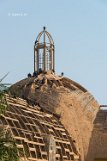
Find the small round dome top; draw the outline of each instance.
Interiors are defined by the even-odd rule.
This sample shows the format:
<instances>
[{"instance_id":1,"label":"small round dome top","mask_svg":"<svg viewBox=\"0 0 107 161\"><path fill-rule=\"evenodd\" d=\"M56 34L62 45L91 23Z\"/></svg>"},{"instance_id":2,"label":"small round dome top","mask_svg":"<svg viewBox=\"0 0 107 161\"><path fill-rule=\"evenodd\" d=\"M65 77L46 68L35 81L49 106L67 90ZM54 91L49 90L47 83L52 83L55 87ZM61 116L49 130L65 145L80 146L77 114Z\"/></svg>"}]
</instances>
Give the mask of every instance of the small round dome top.
<instances>
[{"instance_id":1,"label":"small round dome top","mask_svg":"<svg viewBox=\"0 0 107 161\"><path fill-rule=\"evenodd\" d=\"M35 42L38 43L42 42L41 41L42 36L43 38L43 40L46 44L46 42L52 44L54 44L54 42L52 38L52 37L49 32L46 31L46 27L44 25L43 29L44 30L39 33Z\"/></svg>"}]
</instances>

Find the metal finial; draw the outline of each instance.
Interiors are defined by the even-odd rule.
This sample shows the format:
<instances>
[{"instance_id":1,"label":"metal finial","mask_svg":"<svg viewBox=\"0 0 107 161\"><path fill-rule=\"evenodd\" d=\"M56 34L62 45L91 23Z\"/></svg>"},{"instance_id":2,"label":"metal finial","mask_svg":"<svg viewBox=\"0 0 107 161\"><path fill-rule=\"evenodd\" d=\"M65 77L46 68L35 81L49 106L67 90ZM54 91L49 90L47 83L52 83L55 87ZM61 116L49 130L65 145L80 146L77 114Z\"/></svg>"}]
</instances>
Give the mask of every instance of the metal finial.
<instances>
[{"instance_id":1,"label":"metal finial","mask_svg":"<svg viewBox=\"0 0 107 161\"><path fill-rule=\"evenodd\" d=\"M43 28L44 32L46 29L45 25Z\"/></svg>"}]
</instances>

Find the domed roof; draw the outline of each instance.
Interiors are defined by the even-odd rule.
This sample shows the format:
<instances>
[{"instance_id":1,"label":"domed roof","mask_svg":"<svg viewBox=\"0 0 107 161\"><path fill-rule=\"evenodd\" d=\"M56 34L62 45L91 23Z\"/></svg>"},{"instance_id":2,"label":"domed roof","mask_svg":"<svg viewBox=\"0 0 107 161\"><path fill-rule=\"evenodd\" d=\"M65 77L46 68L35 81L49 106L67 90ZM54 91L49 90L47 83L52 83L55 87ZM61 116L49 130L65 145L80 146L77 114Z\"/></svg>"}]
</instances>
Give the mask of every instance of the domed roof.
<instances>
[{"instance_id":1,"label":"domed roof","mask_svg":"<svg viewBox=\"0 0 107 161\"><path fill-rule=\"evenodd\" d=\"M36 43L42 43L40 42L44 40L41 40L42 35L44 38L44 36L48 38L48 43L53 44L54 46L54 42L52 37L48 31L46 31L46 27L43 27L43 31L41 31L38 35L36 39Z\"/></svg>"},{"instance_id":2,"label":"domed roof","mask_svg":"<svg viewBox=\"0 0 107 161\"><path fill-rule=\"evenodd\" d=\"M57 117L58 117L61 122L72 137L75 143L76 148L78 152L81 156L81 160L85 160L83 159L86 158L88 150L89 143L93 127L93 122L99 109L99 105L92 95L86 89L76 82L67 78L59 76L49 73L45 74L41 73L35 77L29 77L15 84L10 88L10 92L13 96L17 96L25 99L31 104L39 105L43 111L48 113L53 114Z\"/></svg>"}]
</instances>

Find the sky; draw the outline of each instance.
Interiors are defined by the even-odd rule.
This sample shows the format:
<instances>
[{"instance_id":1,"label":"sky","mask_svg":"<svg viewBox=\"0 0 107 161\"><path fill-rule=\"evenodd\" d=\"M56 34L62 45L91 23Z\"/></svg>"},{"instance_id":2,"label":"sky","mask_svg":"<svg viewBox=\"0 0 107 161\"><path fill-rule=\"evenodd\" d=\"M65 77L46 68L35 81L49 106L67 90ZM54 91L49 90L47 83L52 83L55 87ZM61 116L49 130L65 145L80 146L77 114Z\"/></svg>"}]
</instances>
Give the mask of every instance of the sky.
<instances>
[{"instance_id":1,"label":"sky","mask_svg":"<svg viewBox=\"0 0 107 161\"><path fill-rule=\"evenodd\" d=\"M107 7L107 0L43 0L0 0L0 79L8 72L9 72L8 76L4 80L5 83L14 83L26 77L28 73L33 73L33 53L34 43L39 32L43 31L43 26L46 26L46 30L50 33L53 38L55 45L55 57L56 65L55 63L56 73L60 75L61 72L64 72L64 76L68 77L73 80L79 83L87 89L95 98L100 104L107 104L107 76L106 72L107 68Z\"/></svg>"}]
</instances>

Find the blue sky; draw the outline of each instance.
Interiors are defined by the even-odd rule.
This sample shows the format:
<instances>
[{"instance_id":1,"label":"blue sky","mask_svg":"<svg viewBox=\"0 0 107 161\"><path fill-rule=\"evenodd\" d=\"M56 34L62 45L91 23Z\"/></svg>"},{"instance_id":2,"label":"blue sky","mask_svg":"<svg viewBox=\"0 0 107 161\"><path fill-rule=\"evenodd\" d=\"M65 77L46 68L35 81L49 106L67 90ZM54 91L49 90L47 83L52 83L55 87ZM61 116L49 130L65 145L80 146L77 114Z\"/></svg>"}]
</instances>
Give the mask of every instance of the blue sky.
<instances>
[{"instance_id":1,"label":"blue sky","mask_svg":"<svg viewBox=\"0 0 107 161\"><path fill-rule=\"evenodd\" d=\"M82 85L91 92L100 104L107 104L107 73L106 75L107 67L107 5L107 1L105 0L50 0L0 0L0 78L8 72L10 72L5 81L6 82L13 83L26 77L29 72L33 74L33 47L38 33L42 30L43 26L46 26L48 31L50 32L54 40L55 45L56 67L56 73L59 74L64 71L64 75L74 80Z\"/></svg>"}]
</instances>

